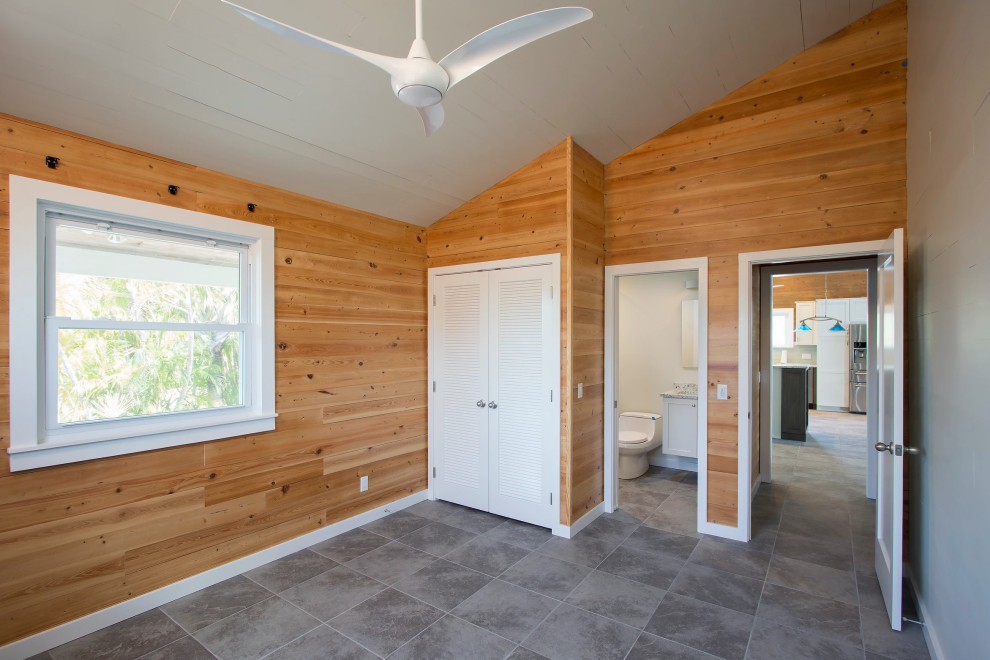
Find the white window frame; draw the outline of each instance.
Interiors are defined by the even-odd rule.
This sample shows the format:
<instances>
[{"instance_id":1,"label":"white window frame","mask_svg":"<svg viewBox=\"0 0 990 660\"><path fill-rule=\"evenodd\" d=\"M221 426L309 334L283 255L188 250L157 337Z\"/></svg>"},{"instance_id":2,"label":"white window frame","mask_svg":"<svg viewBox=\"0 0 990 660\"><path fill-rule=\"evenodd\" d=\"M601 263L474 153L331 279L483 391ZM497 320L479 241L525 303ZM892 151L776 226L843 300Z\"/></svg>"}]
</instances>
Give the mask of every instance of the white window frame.
<instances>
[{"instance_id":1,"label":"white window frame","mask_svg":"<svg viewBox=\"0 0 990 660\"><path fill-rule=\"evenodd\" d=\"M11 472L114 456L272 430L275 426L274 347L274 231L273 227L12 175L10 179L10 383L11 431L9 453ZM116 219L125 224L243 245L246 263L242 270L242 295L247 293L239 324L244 333L242 360L242 406L52 426L47 412L49 398L57 394L50 365L46 365L46 345L62 322L46 313L46 246L46 236L54 225L46 218L51 210L73 212L87 217ZM73 321L72 328L86 323Z\"/></svg>"},{"instance_id":2,"label":"white window frame","mask_svg":"<svg viewBox=\"0 0 990 660\"><path fill-rule=\"evenodd\" d=\"M790 349L794 347L794 333L795 321L794 316L795 310L792 306L791 308L773 308L771 322L772 348ZM783 339L783 343L776 343L776 329L780 327L780 333Z\"/></svg>"}]
</instances>

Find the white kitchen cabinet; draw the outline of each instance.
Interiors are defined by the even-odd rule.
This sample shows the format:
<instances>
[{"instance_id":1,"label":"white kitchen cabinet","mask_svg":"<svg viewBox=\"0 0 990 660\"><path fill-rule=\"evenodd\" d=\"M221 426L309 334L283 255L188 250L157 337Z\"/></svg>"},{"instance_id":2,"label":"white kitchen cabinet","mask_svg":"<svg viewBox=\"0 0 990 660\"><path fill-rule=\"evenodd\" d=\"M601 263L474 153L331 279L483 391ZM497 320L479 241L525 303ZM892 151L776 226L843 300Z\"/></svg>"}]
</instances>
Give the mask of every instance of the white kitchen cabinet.
<instances>
[{"instance_id":1,"label":"white kitchen cabinet","mask_svg":"<svg viewBox=\"0 0 990 660\"><path fill-rule=\"evenodd\" d=\"M848 298L840 299L819 299L817 302L817 312L819 316L829 316L839 320L844 328L850 321L850 307ZM819 337L830 329L834 325L835 321L821 321L817 329Z\"/></svg>"},{"instance_id":2,"label":"white kitchen cabinet","mask_svg":"<svg viewBox=\"0 0 990 660\"><path fill-rule=\"evenodd\" d=\"M686 399L669 397L665 396L663 400L663 434L662 451L667 454L684 457L697 458L698 454L698 439L697 428L698 420L696 399Z\"/></svg>"},{"instance_id":3,"label":"white kitchen cabinet","mask_svg":"<svg viewBox=\"0 0 990 660\"><path fill-rule=\"evenodd\" d=\"M864 324L868 323L868 309L867 298L854 298L849 300L850 309L849 312L849 322L852 324Z\"/></svg>"},{"instance_id":4,"label":"white kitchen cabinet","mask_svg":"<svg viewBox=\"0 0 990 660\"><path fill-rule=\"evenodd\" d=\"M795 304L795 314L794 321L795 327L800 326L802 320L815 316L816 312L816 301L797 301ZM808 322L811 331L795 331L793 344L796 346L815 346L817 342L817 335L816 324L813 320Z\"/></svg>"}]
</instances>

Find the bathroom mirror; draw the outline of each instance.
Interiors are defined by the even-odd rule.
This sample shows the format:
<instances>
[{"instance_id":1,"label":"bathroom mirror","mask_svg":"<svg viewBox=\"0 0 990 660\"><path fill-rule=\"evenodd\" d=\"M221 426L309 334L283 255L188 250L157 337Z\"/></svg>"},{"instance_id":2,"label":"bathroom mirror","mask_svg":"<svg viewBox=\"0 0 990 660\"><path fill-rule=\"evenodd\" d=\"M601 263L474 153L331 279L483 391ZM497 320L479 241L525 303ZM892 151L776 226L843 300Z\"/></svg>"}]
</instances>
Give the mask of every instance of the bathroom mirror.
<instances>
[{"instance_id":1,"label":"bathroom mirror","mask_svg":"<svg viewBox=\"0 0 990 660\"><path fill-rule=\"evenodd\" d=\"M684 300L682 304L681 342L682 368L697 368L698 362L697 324L698 320L698 300Z\"/></svg>"}]
</instances>

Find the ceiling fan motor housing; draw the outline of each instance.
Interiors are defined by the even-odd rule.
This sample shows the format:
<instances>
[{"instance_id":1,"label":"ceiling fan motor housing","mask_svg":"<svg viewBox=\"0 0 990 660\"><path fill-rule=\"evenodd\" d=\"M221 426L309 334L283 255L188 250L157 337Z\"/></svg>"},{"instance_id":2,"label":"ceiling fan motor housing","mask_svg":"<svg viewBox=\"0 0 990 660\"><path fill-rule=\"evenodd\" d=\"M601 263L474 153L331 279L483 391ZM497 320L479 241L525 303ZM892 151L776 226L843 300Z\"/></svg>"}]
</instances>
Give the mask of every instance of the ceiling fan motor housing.
<instances>
[{"instance_id":1,"label":"ceiling fan motor housing","mask_svg":"<svg viewBox=\"0 0 990 660\"><path fill-rule=\"evenodd\" d=\"M399 100L408 105L419 108L431 106L441 101L449 85L449 77L446 71L438 64L430 59L425 43L417 39L410 50L410 57L405 61L402 79L394 76L390 79L393 91Z\"/></svg>"}]
</instances>

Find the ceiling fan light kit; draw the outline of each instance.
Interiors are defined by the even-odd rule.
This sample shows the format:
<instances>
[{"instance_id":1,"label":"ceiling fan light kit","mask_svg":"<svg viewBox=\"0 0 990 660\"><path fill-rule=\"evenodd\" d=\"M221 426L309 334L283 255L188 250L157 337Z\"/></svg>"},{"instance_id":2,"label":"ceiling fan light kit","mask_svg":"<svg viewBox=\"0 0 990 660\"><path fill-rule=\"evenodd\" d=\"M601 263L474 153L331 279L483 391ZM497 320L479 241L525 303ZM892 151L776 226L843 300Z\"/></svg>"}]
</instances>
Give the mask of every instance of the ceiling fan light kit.
<instances>
[{"instance_id":1,"label":"ceiling fan light kit","mask_svg":"<svg viewBox=\"0 0 990 660\"><path fill-rule=\"evenodd\" d=\"M437 62L433 60L423 38L422 19L422 0L415 0L415 37L406 59L372 53L327 40L270 18L226 0L220 0L250 20L276 33L301 43L328 51L359 58L382 69L391 76L391 86L397 98L405 104L417 108L423 121L427 136L439 129L445 118L440 103L448 91L458 83L497 59L531 42L590 19L594 15L590 10L578 7L563 7L536 12L513 19L489 29L471 39Z\"/></svg>"}]
</instances>

